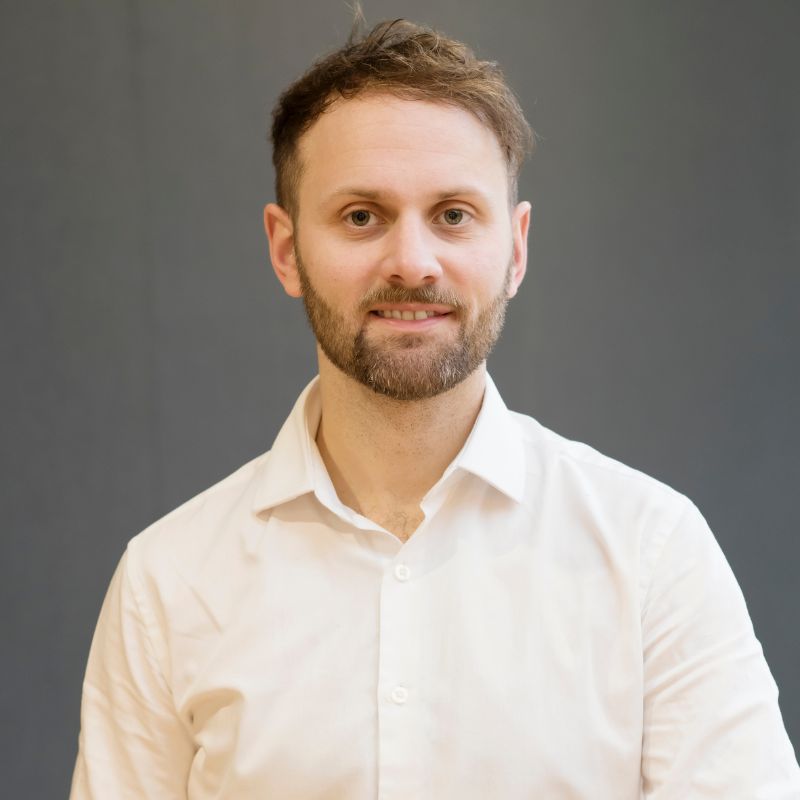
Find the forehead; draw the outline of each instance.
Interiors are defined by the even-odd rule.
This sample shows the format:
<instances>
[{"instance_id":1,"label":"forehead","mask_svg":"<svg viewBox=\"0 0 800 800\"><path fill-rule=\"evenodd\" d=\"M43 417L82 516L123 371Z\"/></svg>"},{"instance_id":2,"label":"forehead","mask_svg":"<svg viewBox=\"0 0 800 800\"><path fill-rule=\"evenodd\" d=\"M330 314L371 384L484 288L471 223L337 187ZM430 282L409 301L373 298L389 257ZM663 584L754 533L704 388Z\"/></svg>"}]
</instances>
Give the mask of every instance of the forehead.
<instances>
[{"instance_id":1,"label":"forehead","mask_svg":"<svg viewBox=\"0 0 800 800\"><path fill-rule=\"evenodd\" d=\"M465 109L432 101L403 99L383 94L368 94L351 99L335 101L301 138L298 149L301 167L299 198L301 207L310 200L336 192L344 186L363 186L373 191L399 194L436 194L455 184L475 184L485 193L507 193L508 179L505 157L494 132Z\"/></svg>"}]
</instances>

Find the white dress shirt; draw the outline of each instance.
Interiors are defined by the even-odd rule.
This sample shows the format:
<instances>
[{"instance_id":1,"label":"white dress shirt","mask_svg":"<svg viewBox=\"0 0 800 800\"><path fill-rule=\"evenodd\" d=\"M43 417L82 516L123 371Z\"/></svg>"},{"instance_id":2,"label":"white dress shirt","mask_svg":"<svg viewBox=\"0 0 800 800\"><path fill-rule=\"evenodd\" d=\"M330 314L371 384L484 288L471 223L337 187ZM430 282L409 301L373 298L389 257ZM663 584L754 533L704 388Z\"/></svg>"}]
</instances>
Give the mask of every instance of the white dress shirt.
<instances>
[{"instance_id":1,"label":"white dress shirt","mask_svg":"<svg viewBox=\"0 0 800 800\"><path fill-rule=\"evenodd\" d=\"M270 450L133 538L115 573L98 622L84 684L80 741L71 799L234 800L514 800L528 798L605 800L800 799L800 771L781 719L776 690L733 574L700 513L686 498L650 477L555 434L528 417L508 411L489 378L482 409L465 446L421 504L426 518L407 543L340 503L313 440L321 413L318 386L313 382L303 393Z\"/></svg>"}]
</instances>

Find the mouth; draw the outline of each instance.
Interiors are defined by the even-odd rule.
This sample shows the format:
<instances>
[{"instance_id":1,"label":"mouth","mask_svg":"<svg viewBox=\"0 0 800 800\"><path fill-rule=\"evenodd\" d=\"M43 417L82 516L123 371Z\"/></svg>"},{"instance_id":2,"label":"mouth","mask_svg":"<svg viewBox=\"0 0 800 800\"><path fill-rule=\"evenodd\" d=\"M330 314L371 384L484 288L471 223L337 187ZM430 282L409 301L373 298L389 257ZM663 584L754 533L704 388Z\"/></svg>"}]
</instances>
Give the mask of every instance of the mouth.
<instances>
[{"instance_id":1,"label":"mouth","mask_svg":"<svg viewBox=\"0 0 800 800\"><path fill-rule=\"evenodd\" d=\"M371 313L385 319L392 319L408 321L417 320L417 321L439 316L445 316L445 314L421 310L413 311L394 309L387 309L383 310L373 310Z\"/></svg>"},{"instance_id":2,"label":"mouth","mask_svg":"<svg viewBox=\"0 0 800 800\"><path fill-rule=\"evenodd\" d=\"M422 321L433 318L446 316L452 313L452 309L446 306L441 306L425 304L412 303L410 304L382 304L371 309L369 313L374 316L389 320L416 321Z\"/></svg>"}]
</instances>

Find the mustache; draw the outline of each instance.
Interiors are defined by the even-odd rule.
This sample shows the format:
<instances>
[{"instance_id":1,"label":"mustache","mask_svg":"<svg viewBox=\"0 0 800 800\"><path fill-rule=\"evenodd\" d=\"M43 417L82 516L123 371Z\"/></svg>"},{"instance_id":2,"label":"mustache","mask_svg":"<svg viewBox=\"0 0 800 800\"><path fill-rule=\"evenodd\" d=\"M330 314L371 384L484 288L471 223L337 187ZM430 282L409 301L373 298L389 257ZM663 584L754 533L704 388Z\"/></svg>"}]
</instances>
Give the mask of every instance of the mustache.
<instances>
[{"instance_id":1,"label":"mustache","mask_svg":"<svg viewBox=\"0 0 800 800\"><path fill-rule=\"evenodd\" d=\"M393 285L388 285L371 290L362 300L360 306L363 311L366 311L375 304L408 303L415 303L452 306L457 310L463 309L464 305L459 296L454 291L429 285L416 288L411 288Z\"/></svg>"}]
</instances>

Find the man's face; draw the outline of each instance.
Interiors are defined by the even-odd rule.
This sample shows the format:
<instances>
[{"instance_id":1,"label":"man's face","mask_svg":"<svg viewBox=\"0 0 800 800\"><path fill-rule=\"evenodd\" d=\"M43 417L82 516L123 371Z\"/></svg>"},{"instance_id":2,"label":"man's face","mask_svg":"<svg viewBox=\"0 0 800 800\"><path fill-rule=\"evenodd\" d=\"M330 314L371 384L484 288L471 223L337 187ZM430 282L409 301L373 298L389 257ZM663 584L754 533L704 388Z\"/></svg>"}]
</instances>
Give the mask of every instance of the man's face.
<instances>
[{"instance_id":1,"label":"man's face","mask_svg":"<svg viewBox=\"0 0 800 800\"><path fill-rule=\"evenodd\" d=\"M324 355L341 371L379 393L402 401L432 397L457 385L482 364L499 336L508 299L515 293L524 273L528 204L510 210L506 164L494 134L466 110L424 101L399 99L386 95L368 95L334 104L301 139L299 154L303 169L299 184L292 256L297 277L289 294L302 294L311 325Z\"/></svg>"}]
</instances>

